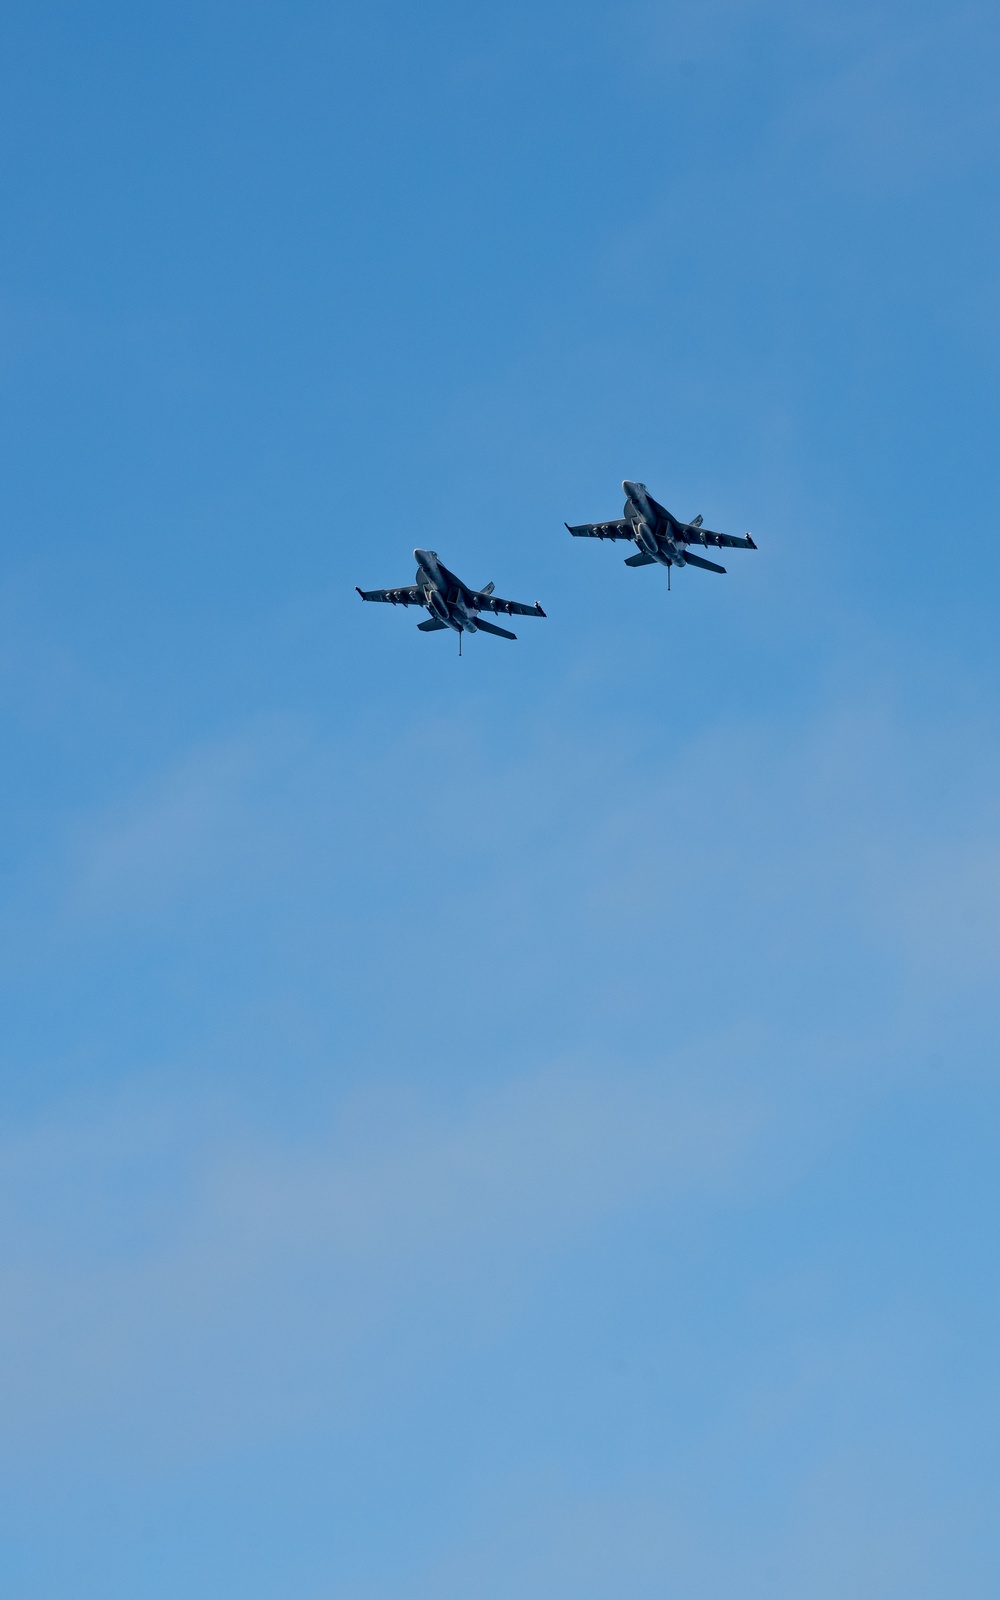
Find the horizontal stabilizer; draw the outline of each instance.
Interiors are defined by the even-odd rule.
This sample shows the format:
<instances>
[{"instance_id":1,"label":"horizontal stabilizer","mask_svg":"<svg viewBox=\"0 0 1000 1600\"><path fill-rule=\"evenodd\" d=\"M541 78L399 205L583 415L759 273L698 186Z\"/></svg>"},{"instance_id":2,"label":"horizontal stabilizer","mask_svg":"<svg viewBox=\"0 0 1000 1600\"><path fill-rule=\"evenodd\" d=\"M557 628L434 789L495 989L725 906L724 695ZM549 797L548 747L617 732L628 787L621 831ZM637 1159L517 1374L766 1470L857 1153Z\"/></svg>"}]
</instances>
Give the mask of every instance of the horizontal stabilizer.
<instances>
[{"instance_id":1,"label":"horizontal stabilizer","mask_svg":"<svg viewBox=\"0 0 1000 1600\"><path fill-rule=\"evenodd\" d=\"M417 625L419 630L425 632L438 631L446 628L447 624L435 618L432 618Z\"/></svg>"},{"instance_id":2,"label":"horizontal stabilizer","mask_svg":"<svg viewBox=\"0 0 1000 1600\"><path fill-rule=\"evenodd\" d=\"M700 568L722 574L726 574L726 569L722 566L695 555L685 550L684 555L684 560L686 564L690 564Z\"/></svg>"},{"instance_id":3,"label":"horizontal stabilizer","mask_svg":"<svg viewBox=\"0 0 1000 1600\"><path fill-rule=\"evenodd\" d=\"M476 622L477 630L486 632L511 640L516 640L516 634L486 621L481 618L477 618Z\"/></svg>"},{"instance_id":4,"label":"horizontal stabilizer","mask_svg":"<svg viewBox=\"0 0 1000 1600\"><path fill-rule=\"evenodd\" d=\"M651 564L655 564L655 558L651 555L645 552L641 552L637 554L625 559L625 564L631 567L639 567Z\"/></svg>"},{"instance_id":5,"label":"horizontal stabilizer","mask_svg":"<svg viewBox=\"0 0 1000 1600\"><path fill-rule=\"evenodd\" d=\"M492 594L495 588L495 583L492 581L484 586L480 592L487 595Z\"/></svg>"}]
</instances>

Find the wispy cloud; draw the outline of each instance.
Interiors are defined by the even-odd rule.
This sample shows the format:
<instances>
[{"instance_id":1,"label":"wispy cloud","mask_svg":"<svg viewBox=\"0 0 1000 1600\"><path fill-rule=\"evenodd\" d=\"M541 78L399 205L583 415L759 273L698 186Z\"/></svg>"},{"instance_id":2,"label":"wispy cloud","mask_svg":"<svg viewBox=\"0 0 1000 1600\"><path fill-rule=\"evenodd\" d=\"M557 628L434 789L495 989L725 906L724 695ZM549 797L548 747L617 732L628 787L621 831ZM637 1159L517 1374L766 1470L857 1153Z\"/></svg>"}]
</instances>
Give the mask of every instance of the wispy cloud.
<instances>
[{"instance_id":1,"label":"wispy cloud","mask_svg":"<svg viewBox=\"0 0 1000 1600\"><path fill-rule=\"evenodd\" d=\"M989 802L994 760L982 725L927 727L876 695L793 727L720 730L654 761L625 741L609 765L606 748L540 745L497 787L485 746L470 728L459 753L405 738L345 790L341 765L319 735L273 731L188 757L80 838L62 936L87 943L99 918L110 958L139 918L152 929L175 893L196 904L207 884L234 940L254 862L280 858L282 873L256 875L254 893L298 948L335 949L346 928L381 954L386 985L407 1000L378 1017L378 964L364 993L333 992L349 1027L318 1062L312 1131L268 1128L265 1114L216 1072L211 1037L192 1046L207 1080L202 1094L160 1054L155 1077L9 1128L2 1150L4 1426L9 1440L53 1443L96 1434L187 1453L358 1408L420 1354L430 1306L485 1339L507 1319L543 1264L630 1211L680 1217L691 1204L728 1205L797 1182L813 1151L886 1086L924 1063L938 1020L999 963L1000 825ZM398 943L399 876L412 861L412 838L391 837L377 800L405 771L421 861L448 861L418 952ZM499 914L471 939L454 922L468 882ZM380 1042L367 1089L343 1066L373 1029ZM295 1046L279 1033L268 1044L274 1070L294 1073ZM320 1014L331 1002L308 968L299 1003ZM535 1027L573 1036L561 1050L530 1040ZM498 995L486 975L501 952L508 994ZM348 838L336 826L339 804L363 821ZM454 798L442 805L439 763L450 761ZM424 898L427 876L417 871L403 904ZM185 920L179 934L197 959L198 935ZM179 936L169 919L159 935L168 950ZM410 1062L436 1059L425 1078Z\"/></svg>"},{"instance_id":2,"label":"wispy cloud","mask_svg":"<svg viewBox=\"0 0 1000 1600\"><path fill-rule=\"evenodd\" d=\"M198 1451L323 1414L338 1415L394 1381L397 1363L419 1357L429 1298L445 1316L485 1333L506 1320L542 1263L592 1225L652 1199L669 1207L728 1189L760 1138L760 1113L741 1092L699 1092L689 1072L638 1076L626 1067L602 1074L567 1065L476 1093L463 1111L423 1108L403 1089L343 1104L314 1135L292 1141L232 1127L192 1106L112 1108L7 1140L0 1156L4 1240L0 1326L4 1383L0 1429L21 1448L47 1448L88 1435L125 1438L131 1451Z\"/></svg>"}]
</instances>

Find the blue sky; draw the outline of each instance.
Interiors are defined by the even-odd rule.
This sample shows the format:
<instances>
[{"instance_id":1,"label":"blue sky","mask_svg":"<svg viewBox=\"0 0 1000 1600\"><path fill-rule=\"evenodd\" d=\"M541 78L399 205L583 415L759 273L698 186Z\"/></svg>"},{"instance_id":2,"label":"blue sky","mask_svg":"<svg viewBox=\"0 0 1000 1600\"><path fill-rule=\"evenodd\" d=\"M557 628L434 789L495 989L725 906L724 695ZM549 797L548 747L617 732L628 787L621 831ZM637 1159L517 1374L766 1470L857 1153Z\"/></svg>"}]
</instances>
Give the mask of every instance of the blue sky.
<instances>
[{"instance_id":1,"label":"blue sky","mask_svg":"<svg viewBox=\"0 0 1000 1600\"><path fill-rule=\"evenodd\" d=\"M0 21L2 435L0 596L2 1061L0 1076L0 1588L14 1600L327 1600L729 1600L982 1600L997 1593L1000 859L997 200L1000 26L987 5L688 3L78 5L11 0ZM570 542L565 522L618 515L622 477L637 476L677 512L759 541L723 578L626 569L619 549ZM353 588L412 581L414 545L430 545L467 578L547 608L512 644L417 634L412 614L360 606Z\"/></svg>"}]
</instances>

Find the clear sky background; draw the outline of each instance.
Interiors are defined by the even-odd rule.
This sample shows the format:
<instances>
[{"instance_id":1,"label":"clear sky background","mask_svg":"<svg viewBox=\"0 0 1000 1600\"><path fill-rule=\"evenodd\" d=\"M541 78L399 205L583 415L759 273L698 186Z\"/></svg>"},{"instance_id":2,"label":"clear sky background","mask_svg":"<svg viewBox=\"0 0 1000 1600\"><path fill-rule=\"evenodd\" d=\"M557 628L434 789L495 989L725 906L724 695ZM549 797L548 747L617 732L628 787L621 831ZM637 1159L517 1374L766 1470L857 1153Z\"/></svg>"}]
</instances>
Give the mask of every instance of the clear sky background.
<instances>
[{"instance_id":1,"label":"clear sky background","mask_svg":"<svg viewBox=\"0 0 1000 1600\"><path fill-rule=\"evenodd\" d=\"M1000 484L998 477L1000 18L990 4L614 0L122 3L9 0L0 19L0 405L0 808L0 1589L9 1600L715 1600L992 1600L999 1588ZM562 524L620 515L622 477L639 477L676 512L759 541L721 577L624 568L622 548L571 541ZM547 608L516 642L419 635L412 612L361 606L353 588L412 582L414 545L429 545L469 580Z\"/></svg>"}]
</instances>

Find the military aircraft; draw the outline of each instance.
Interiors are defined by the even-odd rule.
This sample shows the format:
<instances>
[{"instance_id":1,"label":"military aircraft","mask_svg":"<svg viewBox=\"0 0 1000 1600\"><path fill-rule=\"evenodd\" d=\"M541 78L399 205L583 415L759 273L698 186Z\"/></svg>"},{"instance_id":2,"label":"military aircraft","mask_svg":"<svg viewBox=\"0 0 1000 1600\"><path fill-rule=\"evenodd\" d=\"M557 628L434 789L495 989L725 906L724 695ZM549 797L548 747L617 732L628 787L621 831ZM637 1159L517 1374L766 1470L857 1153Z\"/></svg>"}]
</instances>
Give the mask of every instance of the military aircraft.
<instances>
[{"instance_id":1,"label":"military aircraft","mask_svg":"<svg viewBox=\"0 0 1000 1600\"><path fill-rule=\"evenodd\" d=\"M545 617L546 613L537 602L533 606L496 597L492 581L481 590L471 589L441 563L436 552L416 548L413 555L418 564L415 584L405 587L370 591L356 590L363 600L424 607L430 614L429 619L417 625L420 631L429 632L450 628L458 633L460 655L463 632L483 631L510 640L517 639L513 632L482 619L477 613L484 610L497 614Z\"/></svg>"},{"instance_id":2,"label":"military aircraft","mask_svg":"<svg viewBox=\"0 0 1000 1600\"><path fill-rule=\"evenodd\" d=\"M724 574L725 567L690 552L686 547L692 543L705 546L757 549L749 533L744 539L703 529L701 514L688 523L681 522L651 496L645 485L631 480L624 480L622 485L626 498L622 520L566 527L573 536L632 541L638 546L638 553L627 558L625 564L635 567L658 563L667 567L669 584L671 567L689 565Z\"/></svg>"}]
</instances>

